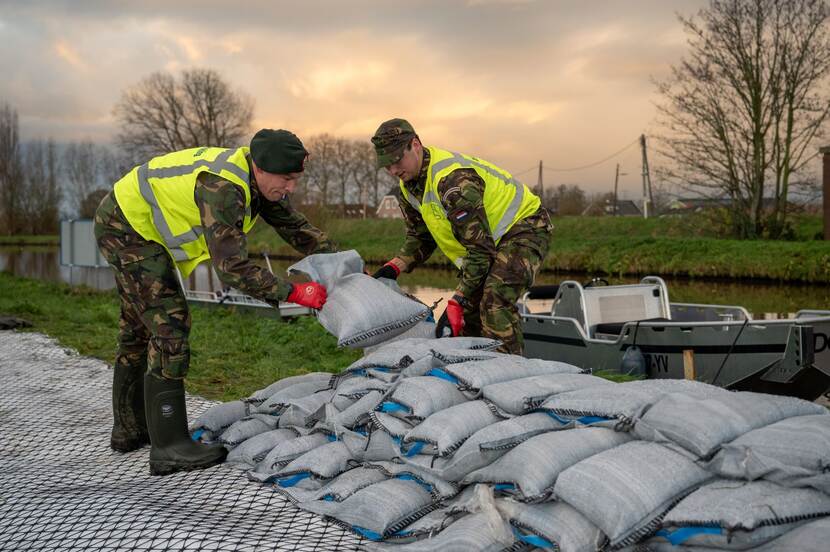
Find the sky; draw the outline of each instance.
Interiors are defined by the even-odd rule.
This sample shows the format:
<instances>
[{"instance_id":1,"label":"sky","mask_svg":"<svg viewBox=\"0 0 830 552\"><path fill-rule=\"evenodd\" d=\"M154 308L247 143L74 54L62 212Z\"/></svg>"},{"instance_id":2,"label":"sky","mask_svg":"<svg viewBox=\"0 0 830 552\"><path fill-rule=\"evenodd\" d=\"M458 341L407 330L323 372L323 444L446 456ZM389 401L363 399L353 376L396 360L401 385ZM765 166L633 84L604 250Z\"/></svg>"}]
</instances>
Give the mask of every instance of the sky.
<instances>
[{"instance_id":1,"label":"sky","mask_svg":"<svg viewBox=\"0 0 830 552\"><path fill-rule=\"evenodd\" d=\"M616 161L622 165L621 189L634 195L641 188L638 136L657 134L654 79L663 79L686 53L686 38L676 14L693 15L708 3L704 0L414 0L194 1L0 0L0 103L7 102L18 111L23 139L112 141L118 127L112 110L124 90L152 72L204 67L215 69L235 88L247 92L255 101L254 131L259 127L288 128L303 138L324 132L366 141L382 121L397 116L411 121L424 143L485 158L535 185L539 160L544 162L544 185L577 184L591 192L612 190ZM587 169L567 170L592 164L608 157L606 162ZM611 155L631 144L622 154Z\"/></svg>"}]
</instances>

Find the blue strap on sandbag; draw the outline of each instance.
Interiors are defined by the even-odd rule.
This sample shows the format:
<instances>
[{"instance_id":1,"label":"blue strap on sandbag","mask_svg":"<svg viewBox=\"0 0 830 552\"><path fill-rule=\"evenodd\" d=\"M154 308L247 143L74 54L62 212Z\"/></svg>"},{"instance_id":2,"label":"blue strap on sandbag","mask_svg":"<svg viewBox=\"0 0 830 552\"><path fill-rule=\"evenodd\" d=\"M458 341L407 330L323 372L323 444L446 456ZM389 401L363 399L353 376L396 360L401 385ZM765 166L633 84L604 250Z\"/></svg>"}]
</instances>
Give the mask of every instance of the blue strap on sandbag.
<instances>
[{"instance_id":1,"label":"blue strap on sandbag","mask_svg":"<svg viewBox=\"0 0 830 552\"><path fill-rule=\"evenodd\" d=\"M723 534L723 528L715 526L692 526L688 527L682 527L675 529L662 529L656 532L656 535L666 539L673 545L680 545L689 539L699 535L708 534L719 535Z\"/></svg>"},{"instance_id":2,"label":"blue strap on sandbag","mask_svg":"<svg viewBox=\"0 0 830 552\"><path fill-rule=\"evenodd\" d=\"M205 431L205 429L201 428L193 432L191 436L192 440L197 442Z\"/></svg>"},{"instance_id":3,"label":"blue strap on sandbag","mask_svg":"<svg viewBox=\"0 0 830 552\"><path fill-rule=\"evenodd\" d=\"M521 532L515 527L513 527L513 532L517 539L521 541L529 544L538 548L555 548L554 544L548 540L540 536L533 534L525 534Z\"/></svg>"},{"instance_id":4,"label":"blue strap on sandbag","mask_svg":"<svg viewBox=\"0 0 830 552\"><path fill-rule=\"evenodd\" d=\"M301 481L312 476L309 472L302 472L289 477L277 480L277 484L281 487L285 488L288 487L292 487Z\"/></svg>"},{"instance_id":5,"label":"blue strap on sandbag","mask_svg":"<svg viewBox=\"0 0 830 552\"><path fill-rule=\"evenodd\" d=\"M427 376L431 376L446 380L454 384L454 385L458 385L459 382L457 378L451 374L440 368L433 368L426 373Z\"/></svg>"},{"instance_id":6,"label":"blue strap on sandbag","mask_svg":"<svg viewBox=\"0 0 830 552\"><path fill-rule=\"evenodd\" d=\"M370 540L375 541L379 541L383 540L383 536L381 534L371 530L357 526L352 526L352 530L358 534Z\"/></svg>"},{"instance_id":7,"label":"blue strap on sandbag","mask_svg":"<svg viewBox=\"0 0 830 552\"><path fill-rule=\"evenodd\" d=\"M411 410L409 408L399 403L392 401L383 401L378 408L379 411L387 413L392 412L397 412L401 411L408 412Z\"/></svg>"}]
</instances>

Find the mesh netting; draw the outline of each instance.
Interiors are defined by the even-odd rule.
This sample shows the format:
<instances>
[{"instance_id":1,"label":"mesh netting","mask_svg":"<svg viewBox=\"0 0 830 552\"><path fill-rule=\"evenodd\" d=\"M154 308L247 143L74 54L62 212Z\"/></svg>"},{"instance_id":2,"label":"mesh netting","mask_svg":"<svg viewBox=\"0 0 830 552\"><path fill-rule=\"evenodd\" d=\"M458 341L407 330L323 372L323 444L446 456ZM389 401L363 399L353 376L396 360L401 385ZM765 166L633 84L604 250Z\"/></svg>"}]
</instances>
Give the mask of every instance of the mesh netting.
<instances>
[{"instance_id":1,"label":"mesh netting","mask_svg":"<svg viewBox=\"0 0 830 552\"><path fill-rule=\"evenodd\" d=\"M360 539L308 512L300 510L267 487L248 481L244 473L224 466L154 478L148 472L149 447L124 455L109 449L111 422L111 372L105 363L65 351L52 340L40 334L1 331L0 336L0 550L217 550L221 551L274 550L286 551L357 550ZM189 395L187 402L191 420L213 403Z\"/></svg>"}]
</instances>

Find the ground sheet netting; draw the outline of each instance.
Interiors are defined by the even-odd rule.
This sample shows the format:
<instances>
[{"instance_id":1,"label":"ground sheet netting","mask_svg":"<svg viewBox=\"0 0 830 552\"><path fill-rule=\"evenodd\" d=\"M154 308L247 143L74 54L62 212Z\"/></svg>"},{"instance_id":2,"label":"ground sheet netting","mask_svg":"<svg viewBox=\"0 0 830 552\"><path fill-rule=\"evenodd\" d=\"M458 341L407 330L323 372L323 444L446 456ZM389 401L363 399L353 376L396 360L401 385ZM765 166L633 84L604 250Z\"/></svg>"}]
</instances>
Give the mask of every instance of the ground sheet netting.
<instances>
[{"instance_id":1,"label":"ground sheet netting","mask_svg":"<svg viewBox=\"0 0 830 552\"><path fill-rule=\"evenodd\" d=\"M0 331L0 550L185 550L220 551L277 550L281 551L356 550L360 542L356 536L292 505L267 487L247 481L244 473L224 466L161 477L150 477L148 470L149 447L124 455L110 450L112 372L105 363L67 351L41 334ZM189 396L186 402L191 419L215 403Z\"/></svg>"}]
</instances>

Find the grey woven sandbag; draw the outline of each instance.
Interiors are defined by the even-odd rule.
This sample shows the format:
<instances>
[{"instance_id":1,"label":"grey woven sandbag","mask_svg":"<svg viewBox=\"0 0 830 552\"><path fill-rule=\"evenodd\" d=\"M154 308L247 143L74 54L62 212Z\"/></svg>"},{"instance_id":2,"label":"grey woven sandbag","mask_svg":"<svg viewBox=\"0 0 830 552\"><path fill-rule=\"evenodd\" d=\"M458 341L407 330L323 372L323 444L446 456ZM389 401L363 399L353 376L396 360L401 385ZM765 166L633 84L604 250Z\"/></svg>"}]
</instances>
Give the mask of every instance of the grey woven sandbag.
<instances>
[{"instance_id":1,"label":"grey woven sandbag","mask_svg":"<svg viewBox=\"0 0 830 552\"><path fill-rule=\"evenodd\" d=\"M558 430L563 427L558 421L543 413L533 413L497 422L478 431L465 441L451 457L427 462L418 466L448 481L459 481L467 474L477 469L488 465L506 453L513 447L533 436L541 433ZM403 458L406 463L419 462L419 457Z\"/></svg>"},{"instance_id":2,"label":"grey woven sandbag","mask_svg":"<svg viewBox=\"0 0 830 552\"><path fill-rule=\"evenodd\" d=\"M326 481L330 480L346 471L352 458L350 451L342 441L335 441L320 446L305 453L292 461L271 477L270 481L274 481L281 487L293 487L302 480L309 478Z\"/></svg>"},{"instance_id":3,"label":"grey woven sandbag","mask_svg":"<svg viewBox=\"0 0 830 552\"><path fill-rule=\"evenodd\" d=\"M422 420L436 412L467 401L467 399L454 384L443 379L428 376L404 378L385 399L379 406L377 410L388 413L401 418L416 420Z\"/></svg>"},{"instance_id":4,"label":"grey woven sandbag","mask_svg":"<svg viewBox=\"0 0 830 552\"><path fill-rule=\"evenodd\" d=\"M764 479L788 486L812 486L830 495L830 414L792 417L749 432L722 446L705 468L726 478L749 480Z\"/></svg>"},{"instance_id":5,"label":"grey woven sandbag","mask_svg":"<svg viewBox=\"0 0 830 552\"><path fill-rule=\"evenodd\" d=\"M476 350L487 351L497 347L499 342L489 338L473 337L454 337L437 339L409 338L381 345L375 350L350 365L344 372L348 372L375 367L394 369L402 369L423 358L433 356L433 350L441 351L448 350Z\"/></svg>"},{"instance_id":6,"label":"grey woven sandbag","mask_svg":"<svg viewBox=\"0 0 830 552\"><path fill-rule=\"evenodd\" d=\"M356 492L375 483L388 479L388 476L380 470L363 466L356 466L351 469L341 474L308 497L309 500L319 500L326 501L341 502Z\"/></svg>"},{"instance_id":7,"label":"grey woven sandbag","mask_svg":"<svg viewBox=\"0 0 830 552\"><path fill-rule=\"evenodd\" d=\"M372 377L364 376L355 376L341 381L337 386L331 403L339 410L343 410L350 406L356 401L372 390L384 392L389 388L391 384Z\"/></svg>"},{"instance_id":8,"label":"grey woven sandbag","mask_svg":"<svg viewBox=\"0 0 830 552\"><path fill-rule=\"evenodd\" d=\"M364 466L374 469L378 469L390 478L396 478L415 481L422 485L432 496L435 501L445 501L457 495L460 489L455 483L444 480L422 469L395 461L378 461L374 462L365 462Z\"/></svg>"},{"instance_id":9,"label":"grey woven sandbag","mask_svg":"<svg viewBox=\"0 0 830 552\"><path fill-rule=\"evenodd\" d=\"M625 382L610 386L601 386L582 389L556 395L548 399L539 408L557 417L564 423L571 421L587 424L621 425L620 429L629 429L642 413L668 393L682 393L702 397L707 397L730 392L714 386L692 380L658 379Z\"/></svg>"},{"instance_id":10,"label":"grey woven sandbag","mask_svg":"<svg viewBox=\"0 0 830 552\"><path fill-rule=\"evenodd\" d=\"M265 399L259 404L251 407L252 412L276 415L280 415L287 407L289 402L295 399L299 399L316 393L332 389L332 380L317 379L317 380L312 379L308 381L302 381L292 385L280 389Z\"/></svg>"},{"instance_id":11,"label":"grey woven sandbag","mask_svg":"<svg viewBox=\"0 0 830 552\"><path fill-rule=\"evenodd\" d=\"M266 414L253 414L250 416L239 420L222 432L217 440L230 450L247 440L256 435L272 430L276 428L279 420L277 417Z\"/></svg>"},{"instance_id":12,"label":"grey woven sandbag","mask_svg":"<svg viewBox=\"0 0 830 552\"><path fill-rule=\"evenodd\" d=\"M342 429L338 431L338 438L342 441L349 451L352 459L358 462L381 461L390 461L400 456L399 446L399 442L395 441L390 435L382 431L372 431L371 429L367 432L359 431L361 432Z\"/></svg>"},{"instance_id":13,"label":"grey woven sandbag","mask_svg":"<svg viewBox=\"0 0 830 552\"><path fill-rule=\"evenodd\" d=\"M518 540L543 548L548 548L564 552L595 552L603 544L605 537L597 526L571 506L563 502L551 502L540 504L525 504L508 500L496 500L496 506L513 528Z\"/></svg>"},{"instance_id":14,"label":"grey woven sandbag","mask_svg":"<svg viewBox=\"0 0 830 552\"><path fill-rule=\"evenodd\" d=\"M478 398L483 387L493 384L533 376L548 374L581 374L583 370L575 366L562 362L537 359L529 359L516 355L500 355L493 358L481 360L447 364L442 367L431 370L428 375L442 378L454 383L471 398Z\"/></svg>"},{"instance_id":15,"label":"grey woven sandbag","mask_svg":"<svg viewBox=\"0 0 830 552\"><path fill-rule=\"evenodd\" d=\"M240 400L236 400L215 405L211 407L193 421L189 428L192 435L193 439L205 442L212 441L235 422L249 415L250 414L249 405Z\"/></svg>"},{"instance_id":16,"label":"grey woven sandbag","mask_svg":"<svg viewBox=\"0 0 830 552\"><path fill-rule=\"evenodd\" d=\"M514 544L514 539L509 525L499 512L490 489L484 486L476 486L473 490L471 498L467 500L462 509L470 514L458 519L435 535L409 544L391 546L367 545L366 550L392 550L457 552L480 551L502 551ZM406 537L411 528L416 527L414 523L389 536L393 539L398 536Z\"/></svg>"},{"instance_id":17,"label":"grey woven sandbag","mask_svg":"<svg viewBox=\"0 0 830 552\"><path fill-rule=\"evenodd\" d=\"M825 517L808 523L799 527L768 543L756 549L757 552L774 552L787 551L810 552L826 552L830 541L830 517Z\"/></svg>"},{"instance_id":18,"label":"grey woven sandbag","mask_svg":"<svg viewBox=\"0 0 830 552\"><path fill-rule=\"evenodd\" d=\"M318 514L336 520L342 525L360 535L372 540L381 540L396 532L436 507L433 497L418 481L391 478L362 488L340 502L322 500L302 502L302 508Z\"/></svg>"},{"instance_id":19,"label":"grey woven sandbag","mask_svg":"<svg viewBox=\"0 0 830 552\"><path fill-rule=\"evenodd\" d=\"M307 396L286 401L286 407L279 417L279 427L283 428L288 427L311 427L315 421L312 417L319 409L331 399L335 391L333 390L323 390Z\"/></svg>"},{"instance_id":20,"label":"grey woven sandbag","mask_svg":"<svg viewBox=\"0 0 830 552\"><path fill-rule=\"evenodd\" d=\"M339 279L328 295L326 303L317 313L318 319L325 329L337 337L339 347L363 348L377 344L402 333L430 315L430 309L425 305L391 290L370 276L361 273L349 275Z\"/></svg>"},{"instance_id":21,"label":"grey woven sandbag","mask_svg":"<svg viewBox=\"0 0 830 552\"><path fill-rule=\"evenodd\" d=\"M297 384L304 383L322 383L327 385L323 388L332 387L337 378L336 374L325 372L313 372L310 373L287 377L276 381L267 387L255 392L243 401L253 405L259 405L267 399L282 390Z\"/></svg>"},{"instance_id":22,"label":"grey woven sandbag","mask_svg":"<svg viewBox=\"0 0 830 552\"><path fill-rule=\"evenodd\" d=\"M411 542L425 538L432 538L459 518L469 513L479 511L477 495L478 489L474 486L468 486L455 496L450 499L442 501L440 507L430 512L391 536L387 542L402 543Z\"/></svg>"},{"instance_id":23,"label":"grey woven sandbag","mask_svg":"<svg viewBox=\"0 0 830 552\"><path fill-rule=\"evenodd\" d=\"M434 456L445 457L450 455L457 449L474 433L505 418L497 415L485 401L478 400L463 403L435 412L418 425L407 432L402 441L402 449L408 457L415 454L430 454Z\"/></svg>"},{"instance_id":24,"label":"grey woven sandbag","mask_svg":"<svg viewBox=\"0 0 830 552\"><path fill-rule=\"evenodd\" d=\"M722 445L750 431L791 417L826 413L826 409L821 405L792 397L748 392L730 392L704 398L672 393L662 398L648 410L634 426L634 431L638 438L652 441L679 445L699 458L708 459Z\"/></svg>"},{"instance_id":25,"label":"grey woven sandbag","mask_svg":"<svg viewBox=\"0 0 830 552\"><path fill-rule=\"evenodd\" d=\"M771 540L810 520L830 515L830 496L813 489L800 489L788 488L766 481L747 482L730 480L717 480L706 485L687 496L666 514L656 537L664 538L673 544L693 545L736 550L743 550L755 547Z\"/></svg>"},{"instance_id":26,"label":"grey woven sandbag","mask_svg":"<svg viewBox=\"0 0 830 552\"><path fill-rule=\"evenodd\" d=\"M656 443L632 441L587 458L567 469L559 475L554 487L554 494L575 508L601 529L609 537L611 549L635 543L657 530L663 515L681 498L704 483L711 475L685 456Z\"/></svg>"},{"instance_id":27,"label":"grey woven sandbag","mask_svg":"<svg viewBox=\"0 0 830 552\"><path fill-rule=\"evenodd\" d=\"M383 391L371 390L347 408L340 412L336 412L331 409L332 405L326 405L326 418L324 422L324 427L331 428L329 429L336 432L336 427L340 426L351 429L365 425L370 422L370 414L380 403L384 395Z\"/></svg>"},{"instance_id":28,"label":"grey woven sandbag","mask_svg":"<svg viewBox=\"0 0 830 552\"><path fill-rule=\"evenodd\" d=\"M240 467L250 469L263 460L272 449L282 442L302 436L296 428L289 428L287 429L276 429L262 433L249 438L231 450L226 459L226 463L239 466Z\"/></svg>"},{"instance_id":29,"label":"grey woven sandbag","mask_svg":"<svg viewBox=\"0 0 830 552\"><path fill-rule=\"evenodd\" d=\"M292 439L279 442L252 471L248 473L249 479L260 481L267 481L289 463L307 452L330 442L334 439L322 432L315 432Z\"/></svg>"},{"instance_id":30,"label":"grey woven sandbag","mask_svg":"<svg viewBox=\"0 0 830 552\"><path fill-rule=\"evenodd\" d=\"M388 434L400 445L407 433L414 428L416 424L412 421L400 418L384 412L373 411L369 415L370 419L375 427Z\"/></svg>"},{"instance_id":31,"label":"grey woven sandbag","mask_svg":"<svg viewBox=\"0 0 830 552\"><path fill-rule=\"evenodd\" d=\"M364 269L364 263L357 250L348 250L343 252L315 254L307 256L286 269L289 275L305 275L311 280L322 284L328 288L333 287L342 277L352 274L362 273Z\"/></svg>"},{"instance_id":32,"label":"grey woven sandbag","mask_svg":"<svg viewBox=\"0 0 830 552\"><path fill-rule=\"evenodd\" d=\"M579 428L571 430L549 432L532 437L509 451L496 461L469 474L462 480L461 484L484 483L494 484L497 490L513 496L518 500L529 502L540 502L550 499L556 479L563 471L584 459L622 444L631 440L627 434L604 428Z\"/></svg>"},{"instance_id":33,"label":"grey woven sandbag","mask_svg":"<svg viewBox=\"0 0 830 552\"><path fill-rule=\"evenodd\" d=\"M482 396L504 412L514 415L521 415L537 407L549 397L561 393L598 385L613 385L609 380L586 374L566 374L547 374L516 379L488 385L482 388Z\"/></svg>"}]
</instances>

